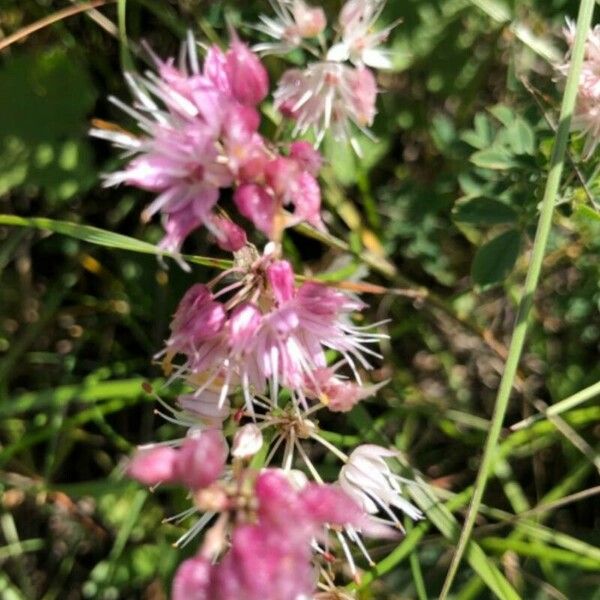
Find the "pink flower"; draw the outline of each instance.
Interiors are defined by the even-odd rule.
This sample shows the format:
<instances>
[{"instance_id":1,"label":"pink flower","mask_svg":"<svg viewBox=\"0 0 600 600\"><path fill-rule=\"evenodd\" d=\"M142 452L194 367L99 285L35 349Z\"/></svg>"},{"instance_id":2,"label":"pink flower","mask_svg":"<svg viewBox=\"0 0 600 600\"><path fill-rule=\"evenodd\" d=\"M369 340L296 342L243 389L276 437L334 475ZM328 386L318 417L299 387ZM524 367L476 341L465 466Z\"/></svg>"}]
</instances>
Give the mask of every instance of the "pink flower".
<instances>
[{"instance_id":1,"label":"pink flower","mask_svg":"<svg viewBox=\"0 0 600 600\"><path fill-rule=\"evenodd\" d=\"M290 151L290 157L296 161L301 169L314 177L317 177L323 165L323 159L320 153L309 143L305 141L296 141L291 144Z\"/></svg>"},{"instance_id":2,"label":"pink flower","mask_svg":"<svg viewBox=\"0 0 600 600\"><path fill-rule=\"evenodd\" d=\"M301 491L300 495L304 508L312 520L319 524L331 524L341 526L351 524L359 527L364 517L364 513L356 502L346 493L339 487L331 485L327 486L310 483Z\"/></svg>"},{"instance_id":3,"label":"pink flower","mask_svg":"<svg viewBox=\"0 0 600 600\"><path fill-rule=\"evenodd\" d=\"M180 302L171 324L171 330L172 334L167 343L167 354L181 353L194 354L201 343L213 340L222 330L226 321L226 313L222 304L214 300L211 291L204 284L196 284L189 289Z\"/></svg>"},{"instance_id":4,"label":"pink flower","mask_svg":"<svg viewBox=\"0 0 600 600\"><path fill-rule=\"evenodd\" d=\"M313 371L310 378L306 382L304 392L306 396L316 398L326 406L333 412L348 412L360 401L377 393L387 382L383 382L377 385L367 386L360 385L352 381L342 379L335 375L335 370L330 368L324 368Z\"/></svg>"},{"instance_id":5,"label":"pink flower","mask_svg":"<svg viewBox=\"0 0 600 600\"><path fill-rule=\"evenodd\" d=\"M220 477L224 469L228 454L228 448L221 430L209 430L202 431L199 435L186 438L182 445L179 449L174 471L175 478L191 490L197 490L207 487Z\"/></svg>"},{"instance_id":6,"label":"pink flower","mask_svg":"<svg viewBox=\"0 0 600 600\"><path fill-rule=\"evenodd\" d=\"M321 157L314 149L308 150L305 145L291 147L292 153L289 157L278 157L253 163L256 168L253 174L256 183L244 183L235 191L234 200L240 213L253 222L254 226L273 239L283 227L289 227L305 221L320 229L324 228L321 218L321 195L320 188L315 176L320 167ZM292 213L283 212L286 207L292 208Z\"/></svg>"},{"instance_id":7,"label":"pink flower","mask_svg":"<svg viewBox=\"0 0 600 600\"><path fill-rule=\"evenodd\" d=\"M357 504L335 486L310 484L299 491L292 486L282 471L266 470L259 475L254 486L254 499L258 508L255 524L238 520L231 536L231 546L219 564L210 565L202 555L184 562L180 567L174 581L173 600L193 599L246 600L302 600L311 597L316 587L316 579L312 561L312 539L320 534L325 523L340 526L359 525L364 516Z\"/></svg>"},{"instance_id":8,"label":"pink flower","mask_svg":"<svg viewBox=\"0 0 600 600\"><path fill-rule=\"evenodd\" d=\"M275 196L262 186L252 183L248 183L240 186L236 191L234 195L234 201L240 213L247 218L261 231L266 235L270 237L274 237L274 223L279 207Z\"/></svg>"},{"instance_id":9,"label":"pink flower","mask_svg":"<svg viewBox=\"0 0 600 600\"><path fill-rule=\"evenodd\" d=\"M304 600L309 598L316 586L314 570L310 561L311 557L310 539L292 543L282 530L274 530L263 524L257 525L241 525L236 528L232 537L231 548L222 561L214 570L211 586L212 598L223 600Z\"/></svg>"},{"instance_id":10,"label":"pink flower","mask_svg":"<svg viewBox=\"0 0 600 600\"><path fill-rule=\"evenodd\" d=\"M171 596L172 600L212 600L208 593L208 587L210 583L211 565L209 561L200 556L196 556L185 561L181 564L173 581L173 588Z\"/></svg>"},{"instance_id":11,"label":"pink flower","mask_svg":"<svg viewBox=\"0 0 600 600\"><path fill-rule=\"evenodd\" d=\"M244 293L235 295L233 302L221 302L206 286L196 285L188 291L182 300L171 325L172 334L167 343L165 364L168 368L175 354L184 354L185 362L180 372L189 382L199 382L198 398L206 391L220 389L220 406L229 394L241 388L245 396L248 409L252 411L252 395L264 393L270 386L275 398L280 385L302 390L310 381L315 390L322 375L320 370L327 367L325 352L330 349L340 353L358 378L357 366L370 368L366 355L379 356L367 346L378 341L381 336L366 329L354 326L349 318L352 313L365 307L362 303L346 294L315 282L306 282L297 287L291 265L286 261L263 259L251 271L258 274L259 288L244 288ZM345 388L345 395L361 397L363 391ZM336 381L325 381L331 390L342 383ZM347 397L339 397L340 407L351 402Z\"/></svg>"},{"instance_id":12,"label":"pink flower","mask_svg":"<svg viewBox=\"0 0 600 600\"><path fill-rule=\"evenodd\" d=\"M115 98L111 100L137 121L141 134L137 135L100 128L93 129L91 134L111 141L124 150L130 159L123 169L105 177L105 184L109 186L123 183L157 194L155 199L144 211L143 216L146 221L161 212L166 235L160 246L169 252L178 252L187 236L201 225L206 225L223 249L235 251L245 244L244 232L213 213L222 189L232 187L245 163L254 159L258 152L264 152L264 142L257 132L260 120L256 106L268 93L268 75L259 59L236 37L226 54L214 47L209 49L204 67L201 72L193 38L188 41L187 63L176 69L172 60L164 61L153 55L158 74L149 73L144 77L127 73L126 78L135 100L133 109Z\"/></svg>"},{"instance_id":13,"label":"pink flower","mask_svg":"<svg viewBox=\"0 0 600 600\"><path fill-rule=\"evenodd\" d=\"M154 447L156 448L139 451L130 462L127 468L127 475L145 485L151 486L163 482L167 483L174 480L175 465L177 458L177 451L170 447Z\"/></svg>"},{"instance_id":14,"label":"pink flower","mask_svg":"<svg viewBox=\"0 0 600 600\"><path fill-rule=\"evenodd\" d=\"M309 6L304 0L276 0L271 3L276 15L276 19L261 14L257 29L276 41L257 44L253 49L264 54L285 54L302 45L303 39L316 37L323 32L327 24L325 14L322 8Z\"/></svg>"},{"instance_id":15,"label":"pink flower","mask_svg":"<svg viewBox=\"0 0 600 600\"><path fill-rule=\"evenodd\" d=\"M244 44L237 39L233 39L231 49L227 52L225 68L229 81L232 94L236 100L245 105L256 106L267 96L269 89L268 73L256 55Z\"/></svg>"},{"instance_id":16,"label":"pink flower","mask_svg":"<svg viewBox=\"0 0 600 600\"><path fill-rule=\"evenodd\" d=\"M376 83L372 73L364 67L356 69L338 62L313 62L305 70L291 69L284 73L274 94L275 105L282 113L295 121L294 135L302 135L313 129L319 143L330 128L334 136L339 139L353 140L350 123L354 124L360 129L370 126L375 115Z\"/></svg>"},{"instance_id":17,"label":"pink flower","mask_svg":"<svg viewBox=\"0 0 600 600\"><path fill-rule=\"evenodd\" d=\"M212 215L209 220L211 230L215 231L216 241L220 248L227 251L236 252L243 248L247 243L247 237L246 233L241 227L230 220L224 217Z\"/></svg>"},{"instance_id":18,"label":"pink flower","mask_svg":"<svg viewBox=\"0 0 600 600\"><path fill-rule=\"evenodd\" d=\"M211 562L202 557L198 556L182 562L173 581L172 594L172 600L211 600L208 588L210 584L211 568Z\"/></svg>"},{"instance_id":19,"label":"pink flower","mask_svg":"<svg viewBox=\"0 0 600 600\"><path fill-rule=\"evenodd\" d=\"M146 485L157 485L161 483L181 483L193 491L207 487L219 478L223 472L228 452L227 444L220 430L207 430L191 437L186 438L180 448L176 449L169 447L158 447L140 450L131 460L127 470L128 475Z\"/></svg>"}]
</instances>

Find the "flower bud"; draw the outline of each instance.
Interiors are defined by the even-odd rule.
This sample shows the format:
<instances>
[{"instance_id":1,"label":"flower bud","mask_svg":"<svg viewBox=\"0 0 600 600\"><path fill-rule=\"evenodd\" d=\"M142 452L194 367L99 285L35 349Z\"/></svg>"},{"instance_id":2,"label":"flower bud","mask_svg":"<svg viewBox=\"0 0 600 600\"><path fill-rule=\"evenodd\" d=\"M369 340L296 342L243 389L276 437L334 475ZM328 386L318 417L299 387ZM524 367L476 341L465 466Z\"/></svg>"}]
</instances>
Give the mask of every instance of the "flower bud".
<instances>
[{"instance_id":1,"label":"flower bud","mask_svg":"<svg viewBox=\"0 0 600 600\"><path fill-rule=\"evenodd\" d=\"M172 600L209 600L209 589L211 569L211 563L206 559L198 556L183 562L179 567L173 581L172 594Z\"/></svg>"},{"instance_id":2,"label":"flower bud","mask_svg":"<svg viewBox=\"0 0 600 600\"><path fill-rule=\"evenodd\" d=\"M275 300L280 305L294 297L295 286L294 285L294 275L293 270L289 262L284 260L279 260L270 265L267 270L267 277Z\"/></svg>"},{"instance_id":3,"label":"flower bud","mask_svg":"<svg viewBox=\"0 0 600 600\"><path fill-rule=\"evenodd\" d=\"M263 444L263 437L260 429L254 423L249 423L240 428L236 433L234 437L232 449L232 455L236 458L245 459L249 459L259 452Z\"/></svg>"},{"instance_id":4,"label":"flower bud","mask_svg":"<svg viewBox=\"0 0 600 600\"><path fill-rule=\"evenodd\" d=\"M231 315L229 322L229 336L230 344L236 351L244 351L250 344L261 323L261 313L253 304L244 303L235 308Z\"/></svg>"},{"instance_id":5,"label":"flower bud","mask_svg":"<svg viewBox=\"0 0 600 600\"><path fill-rule=\"evenodd\" d=\"M216 231L215 235L217 243L221 249L231 252L236 252L242 248L247 244L247 239L246 232L239 226L227 218L216 216L212 216L211 220L211 224Z\"/></svg>"},{"instance_id":6,"label":"flower bud","mask_svg":"<svg viewBox=\"0 0 600 600\"><path fill-rule=\"evenodd\" d=\"M291 144L290 149L290 157L294 159L304 171L306 171L316 178L322 168L323 160L321 155L309 142L303 141L296 141Z\"/></svg>"},{"instance_id":7,"label":"flower bud","mask_svg":"<svg viewBox=\"0 0 600 600\"><path fill-rule=\"evenodd\" d=\"M362 126L368 126L372 125L376 112L377 84L372 72L367 67L360 67L350 72L348 78L353 92L351 101L352 107L357 123Z\"/></svg>"},{"instance_id":8,"label":"flower bud","mask_svg":"<svg viewBox=\"0 0 600 600\"><path fill-rule=\"evenodd\" d=\"M227 446L221 430L206 430L196 437L187 438L183 443L180 449L175 466L175 474L178 480L194 491L208 486L218 479L224 470L228 452Z\"/></svg>"},{"instance_id":9,"label":"flower bud","mask_svg":"<svg viewBox=\"0 0 600 600\"><path fill-rule=\"evenodd\" d=\"M325 13L321 7L310 7L302 0L295 0L292 11L298 34L303 38L310 38L315 37L322 33L327 25Z\"/></svg>"},{"instance_id":10,"label":"flower bud","mask_svg":"<svg viewBox=\"0 0 600 600\"><path fill-rule=\"evenodd\" d=\"M256 106L267 96L269 89L268 73L258 57L243 43L234 38L230 49L226 55L226 69L232 93L235 99L244 105Z\"/></svg>"},{"instance_id":11,"label":"flower bud","mask_svg":"<svg viewBox=\"0 0 600 600\"><path fill-rule=\"evenodd\" d=\"M151 486L164 482L171 482L174 478L175 468L175 464L178 454L176 450L170 447L156 447L152 449L144 449L139 451L131 460L127 468L127 475L145 485Z\"/></svg>"},{"instance_id":12,"label":"flower bud","mask_svg":"<svg viewBox=\"0 0 600 600\"><path fill-rule=\"evenodd\" d=\"M276 199L261 186L254 184L244 184L237 189L234 195L235 204L242 215L252 221L255 226L269 237L272 233L275 215L277 210L277 204Z\"/></svg>"}]
</instances>

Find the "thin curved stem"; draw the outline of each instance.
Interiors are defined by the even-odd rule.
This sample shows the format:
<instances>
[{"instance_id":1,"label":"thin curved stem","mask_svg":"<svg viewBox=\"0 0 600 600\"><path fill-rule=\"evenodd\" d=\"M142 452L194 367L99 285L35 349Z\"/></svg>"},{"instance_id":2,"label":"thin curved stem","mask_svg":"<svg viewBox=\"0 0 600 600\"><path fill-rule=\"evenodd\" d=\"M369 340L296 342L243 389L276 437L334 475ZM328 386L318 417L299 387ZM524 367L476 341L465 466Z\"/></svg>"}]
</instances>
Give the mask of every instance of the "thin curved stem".
<instances>
[{"instance_id":1,"label":"thin curved stem","mask_svg":"<svg viewBox=\"0 0 600 600\"><path fill-rule=\"evenodd\" d=\"M469 541L482 500L487 482L492 469L492 464L525 341L535 292L537 287L552 222L552 218L563 170L572 114L574 109L584 54L586 38L591 25L595 0L582 0L580 7L572 56L560 113L559 123L551 158L550 169L547 181L529 268L520 302L508 356L498 392L493 416L474 490L472 501L439 599L446 600Z\"/></svg>"}]
</instances>

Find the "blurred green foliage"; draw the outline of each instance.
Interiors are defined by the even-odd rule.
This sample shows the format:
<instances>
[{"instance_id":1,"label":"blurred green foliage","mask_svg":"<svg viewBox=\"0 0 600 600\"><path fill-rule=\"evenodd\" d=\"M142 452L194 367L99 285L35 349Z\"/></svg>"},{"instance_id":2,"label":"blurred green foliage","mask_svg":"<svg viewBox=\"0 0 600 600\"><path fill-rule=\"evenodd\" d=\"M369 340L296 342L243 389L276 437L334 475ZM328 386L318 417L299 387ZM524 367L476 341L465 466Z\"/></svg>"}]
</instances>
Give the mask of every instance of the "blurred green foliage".
<instances>
[{"instance_id":1,"label":"blurred green foliage","mask_svg":"<svg viewBox=\"0 0 600 600\"><path fill-rule=\"evenodd\" d=\"M396 69L378 76L382 93L372 142L361 138L363 160L328 139L323 148L328 161L322 180L328 227L348 251L290 232L285 250L306 273L327 270L332 281L352 275L386 286L428 290L424 299L396 295L370 296L370 320L391 319L384 363L374 376L391 384L344 420L331 416L321 424L339 443L351 446L362 440L395 444L450 505L459 522L475 475L531 244L546 175L560 89L545 55L564 51L559 29L579 3L565 0L389 0L382 21L403 20L390 39ZM151 358L161 347L174 306L190 283L209 279L214 270L195 265L191 276L171 264L167 271L151 256L87 243L81 238L0 225L0 597L10 599L165 598L174 567L195 545L176 551L171 545L193 521L163 523L163 519L186 508L186 498L166 488L152 495L122 478L122 461L136 444L178 435L176 428L153 415L153 402L140 385L161 375ZM125 188L102 190L100 175L119 164L112 148L86 137L91 117L131 125L105 98L110 94L129 99L122 77L120 42L89 16L79 15L44 29L0 53L0 212L91 225L153 243L161 236L158 224L142 225L138 216L149 197ZM597 471L592 462L600 446L598 403L592 401L565 414L559 428L546 421L502 437L502 462L486 495L476 539L487 556L526 599L561 598L591 600L599 597L599 503L592 495L568 503L569 496L597 486ZM508 419L512 424L536 411L532 402L555 403L599 380L600 182L596 161L580 162L581 140L574 138L541 285L536 298L535 321ZM132 0L125 2L127 30L137 68L145 68L144 58L134 53L143 38L162 56L175 55L187 27L204 39L227 39L226 17L247 38L257 34L249 25L270 8L266 1ZM423 598L418 573L423 572L427 599L437 597L446 571L453 530L441 508L437 519L418 524L404 539L372 549L386 573L361 590L361 598ZM4 0L0 12L0 31L6 35L65 6L53 0ZM455 598L491 598L492 592L468 565L461 568ZM185 248L190 254L213 255L215 250L200 233ZM270 57L266 62L274 80L286 69L285 61ZM367 268L362 261L366 253L398 270ZM116 6L105 6L101 14L117 24ZM275 127L272 107L265 106L266 128ZM341 2L331 0L321 3L333 15ZM323 460L320 468L333 476L336 466ZM176 390L160 392L169 400Z\"/></svg>"}]
</instances>

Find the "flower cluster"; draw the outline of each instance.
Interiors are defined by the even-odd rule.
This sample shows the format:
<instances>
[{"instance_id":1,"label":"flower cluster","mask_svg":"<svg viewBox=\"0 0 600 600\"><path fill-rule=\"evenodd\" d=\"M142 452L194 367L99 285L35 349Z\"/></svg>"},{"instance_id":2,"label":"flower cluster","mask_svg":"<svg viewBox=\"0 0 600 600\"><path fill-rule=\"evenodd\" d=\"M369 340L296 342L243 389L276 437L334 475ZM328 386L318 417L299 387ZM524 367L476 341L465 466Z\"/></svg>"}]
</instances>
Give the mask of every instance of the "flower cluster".
<instances>
[{"instance_id":1,"label":"flower cluster","mask_svg":"<svg viewBox=\"0 0 600 600\"><path fill-rule=\"evenodd\" d=\"M288 155L284 156L258 132L261 121L257 106L268 94L269 85L267 72L257 56L235 37L230 49L225 53L215 46L209 48L201 71L194 40L190 39L183 63L177 68L172 60L164 61L153 55L156 71L141 76L128 73L126 78L135 100L133 108L112 97L114 103L137 121L142 134L136 135L117 128L96 127L91 134L109 140L133 157L123 169L106 177L105 184L110 186L124 183L158 195L142 214L146 221L160 211L166 234L160 245L168 252L178 252L187 236L201 225L206 226L223 250L236 251L245 246L247 239L244 229L224 216L216 207L222 190L229 187L235 190L233 198L239 212L267 236L276 239L281 228L306 221L322 229L320 189L316 179L322 163L319 154L306 142L291 143Z\"/></svg>"},{"instance_id":2,"label":"flower cluster","mask_svg":"<svg viewBox=\"0 0 600 600\"><path fill-rule=\"evenodd\" d=\"M292 135L304 135L312 128L318 145L328 130L332 130L335 137L348 140L359 155L360 150L351 128L351 123L367 134L376 114L377 85L374 74L369 68L391 68L390 53L381 47L395 24L377 31L375 25L385 5L385 0L348 0L341 10L337 25L337 34L332 45L326 48L323 34L327 24L322 9L309 6L302 0L278 0L273 3L277 18L262 16L258 29L275 41L258 44L253 48L262 53L286 54L298 47L319 58L304 69L294 68L284 73L274 94L276 107L296 124ZM312 44L316 37L318 45Z\"/></svg>"},{"instance_id":3,"label":"flower cluster","mask_svg":"<svg viewBox=\"0 0 600 600\"><path fill-rule=\"evenodd\" d=\"M324 525L363 527L364 516L359 506L337 486L305 483L300 487L278 469L267 469L259 473L250 468L226 475L223 450L226 444L221 433L207 431L197 438L187 439L179 450L159 448L141 453L129 465L130 475L148 484L156 484L162 481L181 481L193 494L196 505L216 516L216 522L196 556L181 564L173 584L173 600L205 599L236 600L286 600L309 597L315 586L311 548L313 540L324 538ZM222 558L217 564L213 560L221 554Z\"/></svg>"},{"instance_id":4,"label":"flower cluster","mask_svg":"<svg viewBox=\"0 0 600 600\"><path fill-rule=\"evenodd\" d=\"M172 361L177 354L186 358L175 372L190 382L202 382L195 394L201 398L205 390L219 389L219 406L223 405L229 394L242 391L248 411L253 412L253 396L269 393L276 403L280 385L292 389L302 405L307 407L307 398L319 399L329 404L332 410L347 410L371 391L336 377L334 369L327 368L326 350L334 350L358 377L358 367L370 368L365 354L378 355L366 345L378 341L380 335L353 325L349 315L365 306L358 300L318 282L307 281L297 286L291 264L287 261L275 258L271 245L263 257L258 257L249 264L245 273L236 267L229 274L237 279L219 291L214 287L227 278L227 272L213 285L195 284L183 297L171 325L171 335L167 342L163 364L169 373L173 368Z\"/></svg>"},{"instance_id":5,"label":"flower cluster","mask_svg":"<svg viewBox=\"0 0 600 600\"><path fill-rule=\"evenodd\" d=\"M589 159L600 142L600 25L591 29L586 40L584 61L579 81L577 101L571 124L571 129L585 135L585 142L583 152L584 159ZM569 50L566 57L566 62L558 67L559 72L566 77L570 67L570 55L575 36L575 23L568 20L563 34L569 46Z\"/></svg>"},{"instance_id":6,"label":"flower cluster","mask_svg":"<svg viewBox=\"0 0 600 600\"><path fill-rule=\"evenodd\" d=\"M177 543L182 546L206 529L197 555L181 564L173 584L173 600L300 600L351 597L335 583L341 571L335 554L340 550L354 578L360 577L351 543L372 563L364 537L390 538L402 530L399 511L416 520L423 514L403 497L403 486L413 484L394 473L390 462L399 458L398 452L374 445L360 445L348 455L332 443L316 418L325 411L345 413L386 384L365 382L382 335L374 325L357 325L356 317L366 306L358 297L315 280L297 276L280 243L284 228L303 222L324 229L318 176L324 161L313 145L304 140L287 142L267 139L260 131L259 105L269 93L268 75L259 57L234 34L229 50L210 47L201 66L195 41L190 35L180 64L151 55L156 71L125 75L136 101L132 108L113 98L113 102L137 121L140 134L101 125L92 132L124 149L129 160L123 169L106 177L106 185L129 184L157 195L143 213L146 220L160 212L166 234L160 246L166 251L178 253L186 237L203 224L223 250L233 253L233 266L208 282L194 284L182 298L174 314L164 349L157 355L170 385L176 379L186 388L173 405L156 396L163 418L187 430L180 439L141 447L126 469L129 476L148 486L182 486L188 493L193 505L170 521L196 520ZM259 29L274 40L254 47L259 52L286 53L301 47L322 58L302 68L287 70L274 94L275 106L295 122L294 135L313 129L317 147L326 130L352 142L351 123L364 130L374 119L377 88L371 67L390 67L388 54L380 48L390 29L373 29L384 5L380 0L348 0L339 15L336 39L326 48L326 13L299 0L273 0L276 18L262 17ZM220 200L225 188L240 216L270 240L260 254L239 222L230 220ZM311 458L316 445L342 464L337 481L326 484Z\"/></svg>"}]
</instances>

